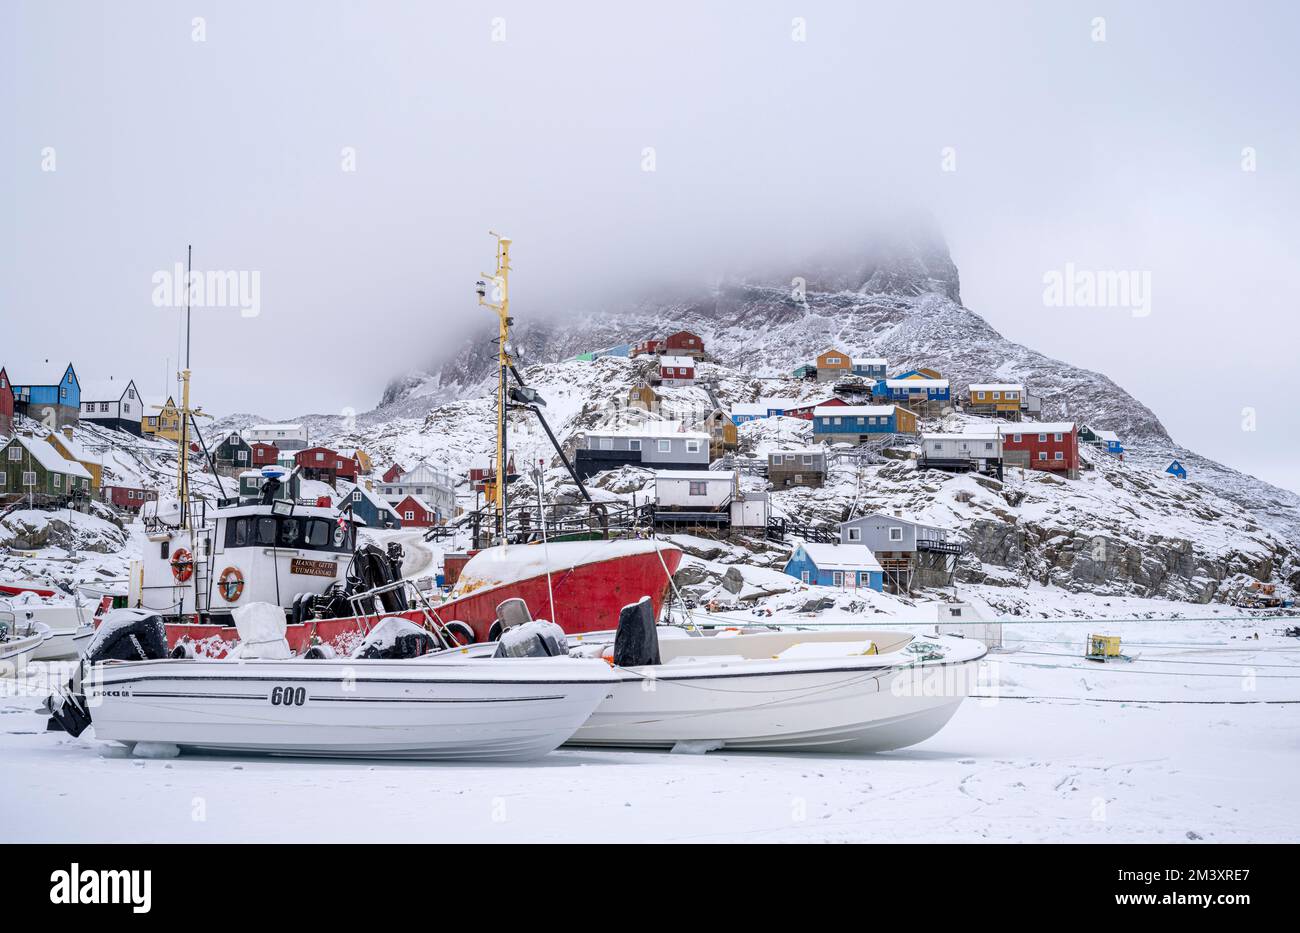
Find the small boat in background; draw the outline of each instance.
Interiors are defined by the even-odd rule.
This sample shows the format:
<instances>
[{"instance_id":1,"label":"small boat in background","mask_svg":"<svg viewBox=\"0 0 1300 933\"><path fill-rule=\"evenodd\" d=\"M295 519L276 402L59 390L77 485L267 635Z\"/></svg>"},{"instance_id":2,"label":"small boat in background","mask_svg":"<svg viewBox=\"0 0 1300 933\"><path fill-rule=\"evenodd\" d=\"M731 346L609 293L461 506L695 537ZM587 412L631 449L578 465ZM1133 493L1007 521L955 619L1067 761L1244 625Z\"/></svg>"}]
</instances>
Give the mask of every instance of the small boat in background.
<instances>
[{"instance_id":1,"label":"small boat in background","mask_svg":"<svg viewBox=\"0 0 1300 933\"><path fill-rule=\"evenodd\" d=\"M35 581L13 580L0 580L0 596L16 596L25 593L32 593L40 597L46 598L55 595L56 589L52 586Z\"/></svg>"},{"instance_id":2,"label":"small boat in background","mask_svg":"<svg viewBox=\"0 0 1300 933\"><path fill-rule=\"evenodd\" d=\"M33 660L33 655L50 637L50 629L42 623L20 620L11 611L0 611L0 677L18 677L25 671L28 661Z\"/></svg>"},{"instance_id":3,"label":"small boat in background","mask_svg":"<svg viewBox=\"0 0 1300 933\"><path fill-rule=\"evenodd\" d=\"M21 621L44 624L49 629L49 637L32 655L31 660L42 661L72 659L78 655L73 640L78 630L92 621L94 615L102 611L112 601L102 600L94 613L79 597L75 599L64 598L48 599L38 597L35 593L29 591L0 602L0 609L12 613Z\"/></svg>"}]
</instances>

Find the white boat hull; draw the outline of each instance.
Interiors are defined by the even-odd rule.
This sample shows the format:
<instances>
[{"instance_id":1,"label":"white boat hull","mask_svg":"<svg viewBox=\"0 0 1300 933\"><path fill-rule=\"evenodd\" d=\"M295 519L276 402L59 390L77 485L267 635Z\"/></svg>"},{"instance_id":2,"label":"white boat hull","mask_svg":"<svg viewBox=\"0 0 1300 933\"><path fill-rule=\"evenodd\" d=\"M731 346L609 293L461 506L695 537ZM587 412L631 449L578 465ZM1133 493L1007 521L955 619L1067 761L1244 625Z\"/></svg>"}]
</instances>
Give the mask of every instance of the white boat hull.
<instances>
[{"instance_id":1,"label":"white boat hull","mask_svg":"<svg viewBox=\"0 0 1300 933\"><path fill-rule=\"evenodd\" d=\"M574 745L668 748L687 742L706 749L871 753L907 747L934 736L951 718L970 691L976 665L986 652L980 644L966 641L950 661L918 664L878 655L802 666L778 661L752 661L658 666L626 669L635 676L621 680L608 698L568 743Z\"/></svg>"},{"instance_id":2,"label":"white boat hull","mask_svg":"<svg viewBox=\"0 0 1300 933\"><path fill-rule=\"evenodd\" d=\"M607 695L613 676L603 662L555 658L449 660L435 657L410 661L304 660L250 661L167 660L97 665L86 691L96 736L110 741L167 743L191 750L260 753L291 756L484 760L517 760L541 757L568 739Z\"/></svg>"},{"instance_id":3,"label":"white boat hull","mask_svg":"<svg viewBox=\"0 0 1300 933\"><path fill-rule=\"evenodd\" d=\"M30 615L31 620L49 627L50 636L32 655L31 660L42 661L73 659L77 657L77 650L73 638L84 618L87 622L91 617L91 611L83 608L79 611L76 605L25 604L19 603L9 608L19 620L24 620Z\"/></svg>"},{"instance_id":4,"label":"white boat hull","mask_svg":"<svg viewBox=\"0 0 1300 933\"><path fill-rule=\"evenodd\" d=\"M10 638L0 642L0 677L19 677L25 672L28 662L35 659L35 654L50 637L50 631L46 626L37 623L29 634Z\"/></svg>"}]
</instances>

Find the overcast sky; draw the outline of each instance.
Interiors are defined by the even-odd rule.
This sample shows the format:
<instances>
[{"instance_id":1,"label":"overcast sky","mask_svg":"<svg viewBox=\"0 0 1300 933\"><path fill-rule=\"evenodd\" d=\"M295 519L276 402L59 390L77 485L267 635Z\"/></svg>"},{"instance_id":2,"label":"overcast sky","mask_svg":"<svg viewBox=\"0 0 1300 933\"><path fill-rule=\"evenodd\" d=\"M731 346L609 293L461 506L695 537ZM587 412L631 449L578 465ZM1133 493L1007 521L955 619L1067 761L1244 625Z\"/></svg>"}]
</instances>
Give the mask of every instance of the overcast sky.
<instances>
[{"instance_id":1,"label":"overcast sky","mask_svg":"<svg viewBox=\"0 0 1300 933\"><path fill-rule=\"evenodd\" d=\"M490 227L516 239L515 306L519 315L577 307L660 280L686 281L747 260L852 237L884 196L925 206L940 222L962 275L964 302L1017 342L1108 374L1155 410L1179 442L1297 490L1300 419L1294 397L1300 156L1295 4L1281 3L664 3L630 5L542 3L6 3L0 10L3 209L0 360L17 379L33 360L74 360L84 380L133 376L147 392L162 391L178 357L178 312L155 306L158 279L194 244L196 270L232 270L261 287L256 317L229 307L194 312L195 394L214 412L249 411L272 417L374 407L389 376L430 360L478 314L471 283L491 263ZM1149 315L1124 307L1047 307L1043 276L1067 268L1150 273ZM1244 408L1254 409L1256 431L1242 430Z\"/></svg>"}]
</instances>

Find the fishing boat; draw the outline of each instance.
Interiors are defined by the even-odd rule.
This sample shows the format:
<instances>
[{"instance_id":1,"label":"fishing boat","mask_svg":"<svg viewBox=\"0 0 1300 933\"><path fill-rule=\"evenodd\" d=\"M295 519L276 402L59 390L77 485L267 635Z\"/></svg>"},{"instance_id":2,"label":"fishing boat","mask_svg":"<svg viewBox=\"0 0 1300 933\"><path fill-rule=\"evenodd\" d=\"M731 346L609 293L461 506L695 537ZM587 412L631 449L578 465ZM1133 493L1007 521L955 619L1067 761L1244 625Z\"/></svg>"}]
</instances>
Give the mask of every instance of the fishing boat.
<instances>
[{"instance_id":1,"label":"fishing boat","mask_svg":"<svg viewBox=\"0 0 1300 933\"><path fill-rule=\"evenodd\" d=\"M238 660L167 658L161 617L137 610L116 610L106 619L90 648L80 677L46 703L58 724L75 736L93 724L96 739L123 742L140 754L175 754L180 751L233 752L287 756L478 760L527 760L547 754L569 738L607 695L613 676L608 665L598 660L569 658L563 639L536 628L512 639L512 650L463 655L444 635L397 618L385 621L347 658L331 658L319 651L303 657L266 657L247 648L278 642L281 656L289 654L280 617L278 634L264 642L248 632ZM259 606L278 616L277 606Z\"/></svg>"},{"instance_id":2,"label":"fishing boat","mask_svg":"<svg viewBox=\"0 0 1300 933\"><path fill-rule=\"evenodd\" d=\"M34 654L50 637L50 629L42 623L18 619L14 613L9 611L0 611L0 677L18 677L25 671L28 661L32 660Z\"/></svg>"},{"instance_id":3,"label":"fishing boat","mask_svg":"<svg viewBox=\"0 0 1300 933\"><path fill-rule=\"evenodd\" d=\"M896 631L854 630L784 631L758 630L709 635L655 627L648 605L626 607L613 643L587 643L577 652L606 658L619 678L606 699L568 744L709 751L713 749L858 753L887 751L913 745L934 735L952 718L973 684L978 663L988 653L983 643L955 635L914 635ZM666 631L679 637L659 638Z\"/></svg>"}]
</instances>

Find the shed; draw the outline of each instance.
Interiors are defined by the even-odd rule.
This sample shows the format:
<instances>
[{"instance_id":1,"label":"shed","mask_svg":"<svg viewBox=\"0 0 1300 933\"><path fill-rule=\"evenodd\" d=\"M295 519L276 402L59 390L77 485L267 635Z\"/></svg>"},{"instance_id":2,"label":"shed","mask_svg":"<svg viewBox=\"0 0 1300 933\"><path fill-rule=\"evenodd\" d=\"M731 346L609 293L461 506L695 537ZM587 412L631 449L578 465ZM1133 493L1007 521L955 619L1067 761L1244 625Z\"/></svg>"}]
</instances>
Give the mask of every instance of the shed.
<instances>
[{"instance_id":1,"label":"shed","mask_svg":"<svg viewBox=\"0 0 1300 933\"><path fill-rule=\"evenodd\" d=\"M796 545L784 568L784 572L809 584L854 590L858 589L883 590L883 569L870 550L843 545L804 542Z\"/></svg>"},{"instance_id":2,"label":"shed","mask_svg":"<svg viewBox=\"0 0 1300 933\"><path fill-rule=\"evenodd\" d=\"M1165 472L1179 479L1184 480L1188 477L1188 473L1179 460L1175 459L1166 467Z\"/></svg>"}]
</instances>

